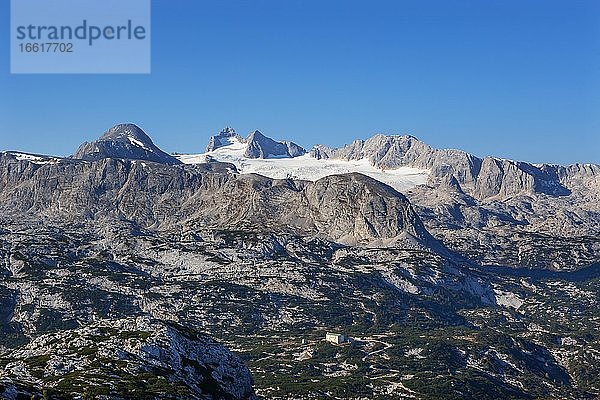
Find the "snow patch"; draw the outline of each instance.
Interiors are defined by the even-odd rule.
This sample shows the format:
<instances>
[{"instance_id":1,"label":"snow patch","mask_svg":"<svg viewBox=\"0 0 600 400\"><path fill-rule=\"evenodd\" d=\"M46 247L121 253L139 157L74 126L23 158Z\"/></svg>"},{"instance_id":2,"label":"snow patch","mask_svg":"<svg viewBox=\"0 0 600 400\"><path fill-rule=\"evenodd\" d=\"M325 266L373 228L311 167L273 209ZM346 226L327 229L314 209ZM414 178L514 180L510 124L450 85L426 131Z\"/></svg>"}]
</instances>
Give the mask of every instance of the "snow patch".
<instances>
[{"instance_id":1,"label":"snow patch","mask_svg":"<svg viewBox=\"0 0 600 400\"><path fill-rule=\"evenodd\" d=\"M152 152L153 150L149 148L146 144L138 140L131 136L128 136L128 139L132 145L143 148L144 150Z\"/></svg>"},{"instance_id":2,"label":"snow patch","mask_svg":"<svg viewBox=\"0 0 600 400\"><path fill-rule=\"evenodd\" d=\"M274 179L290 179L316 181L327 176L354 172L363 174L388 185L399 191L404 191L426 183L430 172L429 170L406 167L402 167L394 169L380 169L372 165L368 159L345 161L347 160L317 159L308 154L292 158L286 157L259 159L244 158L244 154L247 144L239 140L235 137L227 138L229 144L209 152L198 154L177 155L178 160L186 164L196 164L205 163L206 159L234 164L240 173L244 174L255 173Z\"/></svg>"},{"instance_id":3,"label":"snow patch","mask_svg":"<svg viewBox=\"0 0 600 400\"><path fill-rule=\"evenodd\" d=\"M58 160L55 158L43 157L41 156L24 153L12 152L8 153L12 155L19 161L27 161L31 162L35 164L42 165L53 163L54 163Z\"/></svg>"},{"instance_id":4,"label":"snow patch","mask_svg":"<svg viewBox=\"0 0 600 400\"><path fill-rule=\"evenodd\" d=\"M405 352L406 357L408 357L420 359L424 359L426 357L422 355L422 352L425 350L422 348L412 348Z\"/></svg>"}]
</instances>

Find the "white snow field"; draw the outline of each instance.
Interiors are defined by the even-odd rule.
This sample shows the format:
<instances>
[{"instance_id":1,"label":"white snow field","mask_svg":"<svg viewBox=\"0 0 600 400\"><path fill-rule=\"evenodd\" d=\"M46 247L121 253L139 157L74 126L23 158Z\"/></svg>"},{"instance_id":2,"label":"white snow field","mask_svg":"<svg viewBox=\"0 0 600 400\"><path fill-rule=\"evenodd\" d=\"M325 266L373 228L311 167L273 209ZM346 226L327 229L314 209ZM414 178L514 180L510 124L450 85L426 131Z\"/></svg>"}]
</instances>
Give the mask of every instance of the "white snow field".
<instances>
[{"instance_id":1,"label":"white snow field","mask_svg":"<svg viewBox=\"0 0 600 400\"><path fill-rule=\"evenodd\" d=\"M13 155L17 160L22 161L24 160L29 161L35 164L41 165L48 164L53 164L57 162L58 158L54 157L42 156L31 154L19 152L10 151L6 153Z\"/></svg>"},{"instance_id":2,"label":"white snow field","mask_svg":"<svg viewBox=\"0 0 600 400\"><path fill-rule=\"evenodd\" d=\"M426 183L429 175L429 171L410 167L402 167L395 169L382 170L371 165L368 159L350 161L335 159L316 159L308 154L292 158L279 158L253 159L244 157L246 144L234 138L228 138L229 144L209 152L199 154L179 155L174 156L184 163L189 164L204 163L211 160L234 164L240 173L255 173L275 179L283 179L288 178L315 181L326 176L355 172L364 174L388 185L401 192Z\"/></svg>"}]
</instances>

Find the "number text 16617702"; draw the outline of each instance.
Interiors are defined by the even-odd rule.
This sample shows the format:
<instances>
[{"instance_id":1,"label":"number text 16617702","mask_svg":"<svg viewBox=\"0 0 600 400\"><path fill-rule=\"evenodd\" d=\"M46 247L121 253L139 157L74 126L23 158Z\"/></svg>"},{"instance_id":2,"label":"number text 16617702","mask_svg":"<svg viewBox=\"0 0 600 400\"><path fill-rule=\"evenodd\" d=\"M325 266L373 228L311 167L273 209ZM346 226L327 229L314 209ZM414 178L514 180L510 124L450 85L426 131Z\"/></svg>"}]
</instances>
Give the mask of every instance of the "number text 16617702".
<instances>
[{"instance_id":1,"label":"number text 16617702","mask_svg":"<svg viewBox=\"0 0 600 400\"><path fill-rule=\"evenodd\" d=\"M24 53L71 53L74 51L73 47L73 43L55 42L47 42L37 43L20 43L19 46L20 51Z\"/></svg>"}]
</instances>

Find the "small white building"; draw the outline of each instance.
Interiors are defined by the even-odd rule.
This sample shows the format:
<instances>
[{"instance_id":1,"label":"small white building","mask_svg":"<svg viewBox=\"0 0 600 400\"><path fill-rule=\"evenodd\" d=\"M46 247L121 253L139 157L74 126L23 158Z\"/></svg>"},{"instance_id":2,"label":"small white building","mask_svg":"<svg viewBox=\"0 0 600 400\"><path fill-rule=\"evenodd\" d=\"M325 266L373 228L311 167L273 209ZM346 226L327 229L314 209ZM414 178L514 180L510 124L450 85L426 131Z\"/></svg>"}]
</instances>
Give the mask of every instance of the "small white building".
<instances>
[{"instance_id":1,"label":"small white building","mask_svg":"<svg viewBox=\"0 0 600 400\"><path fill-rule=\"evenodd\" d=\"M336 344L341 344L346 342L347 340L345 336L341 334L333 333L329 333L329 331L326 335L325 340L331 343Z\"/></svg>"}]
</instances>

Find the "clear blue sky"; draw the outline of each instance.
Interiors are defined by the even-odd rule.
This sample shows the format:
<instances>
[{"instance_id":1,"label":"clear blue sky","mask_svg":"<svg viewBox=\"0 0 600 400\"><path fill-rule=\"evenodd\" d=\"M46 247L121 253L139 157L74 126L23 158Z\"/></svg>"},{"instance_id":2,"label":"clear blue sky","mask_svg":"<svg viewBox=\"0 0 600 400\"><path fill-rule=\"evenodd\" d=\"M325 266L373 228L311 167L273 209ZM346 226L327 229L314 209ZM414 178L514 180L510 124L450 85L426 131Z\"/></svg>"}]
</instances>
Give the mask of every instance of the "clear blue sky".
<instances>
[{"instance_id":1,"label":"clear blue sky","mask_svg":"<svg viewBox=\"0 0 600 400\"><path fill-rule=\"evenodd\" d=\"M492 155L536 162L600 162L600 1L554 0L327 1L321 0L157 0L152 2L152 73L148 75L9 75L9 0L0 1L0 148L63 155L71 154L82 141L94 139L117 122L136 122L166 151L201 152L211 134L230 124L243 134L256 128L277 139L291 139L306 147L317 143L339 145L377 133L411 134L436 147L460 148L480 156Z\"/></svg>"}]
</instances>

